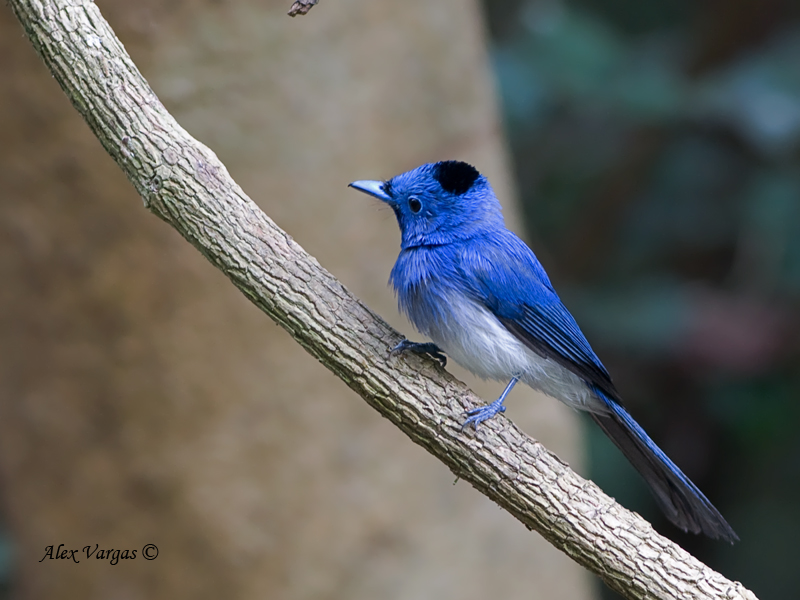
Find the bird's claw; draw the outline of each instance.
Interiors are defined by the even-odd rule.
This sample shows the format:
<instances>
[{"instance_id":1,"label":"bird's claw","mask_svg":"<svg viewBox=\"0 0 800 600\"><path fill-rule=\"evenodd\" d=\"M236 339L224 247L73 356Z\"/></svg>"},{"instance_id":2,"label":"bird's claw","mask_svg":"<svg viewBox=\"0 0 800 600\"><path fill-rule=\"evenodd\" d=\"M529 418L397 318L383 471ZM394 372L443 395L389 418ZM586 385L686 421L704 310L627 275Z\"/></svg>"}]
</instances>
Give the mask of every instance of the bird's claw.
<instances>
[{"instance_id":1,"label":"bird's claw","mask_svg":"<svg viewBox=\"0 0 800 600\"><path fill-rule=\"evenodd\" d=\"M506 408L503 404L503 400L499 399L488 405L477 408L466 412L467 418L461 426L462 431L471 424L477 432L478 424L492 418L499 413L505 412Z\"/></svg>"},{"instance_id":2,"label":"bird's claw","mask_svg":"<svg viewBox=\"0 0 800 600\"><path fill-rule=\"evenodd\" d=\"M393 348L390 352L390 356L395 356L407 351L413 352L417 354L424 354L436 360L441 364L442 368L446 367L447 358L436 344L432 343L422 343L414 342L404 339Z\"/></svg>"}]
</instances>

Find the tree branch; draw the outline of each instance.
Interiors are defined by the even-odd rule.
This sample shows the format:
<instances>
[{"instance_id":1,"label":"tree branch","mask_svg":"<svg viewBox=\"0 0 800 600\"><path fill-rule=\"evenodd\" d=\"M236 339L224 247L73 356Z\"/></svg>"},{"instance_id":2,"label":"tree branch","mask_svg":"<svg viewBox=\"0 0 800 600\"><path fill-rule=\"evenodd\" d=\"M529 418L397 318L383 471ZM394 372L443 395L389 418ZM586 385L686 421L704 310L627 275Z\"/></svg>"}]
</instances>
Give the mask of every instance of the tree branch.
<instances>
[{"instance_id":1,"label":"tree branch","mask_svg":"<svg viewBox=\"0 0 800 600\"><path fill-rule=\"evenodd\" d=\"M317 4L320 0L296 0L292 5L288 13L289 16L294 17L298 15L304 15L308 13L313 6Z\"/></svg>"},{"instance_id":2,"label":"tree branch","mask_svg":"<svg viewBox=\"0 0 800 600\"><path fill-rule=\"evenodd\" d=\"M504 418L492 419L476 433L459 429L464 410L482 402L432 361L416 357L388 359L388 351L401 337L359 301L262 212L241 190L215 155L181 128L159 101L91 0L8 0L29 38L76 108L143 198L145 207L172 226L230 278L243 293L372 406L462 478L628 598L643 599L756 599L743 585L729 581L656 532L640 516L625 510Z\"/></svg>"}]
</instances>

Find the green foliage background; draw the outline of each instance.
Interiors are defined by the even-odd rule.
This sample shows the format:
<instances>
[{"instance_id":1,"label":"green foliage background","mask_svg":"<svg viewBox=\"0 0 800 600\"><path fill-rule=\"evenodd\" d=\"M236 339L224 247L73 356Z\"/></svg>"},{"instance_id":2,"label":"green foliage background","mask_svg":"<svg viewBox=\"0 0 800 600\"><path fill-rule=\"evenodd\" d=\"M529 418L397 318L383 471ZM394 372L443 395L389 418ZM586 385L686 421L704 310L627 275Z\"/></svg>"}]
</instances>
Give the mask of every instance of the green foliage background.
<instances>
[{"instance_id":1,"label":"green foliage background","mask_svg":"<svg viewBox=\"0 0 800 600\"><path fill-rule=\"evenodd\" d=\"M733 546L681 533L665 522L637 474L598 429L586 422L592 478L617 499L652 522L656 528L732 579L740 580L764 600L798 598L800 575L794 550L800 537L800 359L798 352L800 278L800 3L780 0L570 0L484 0L493 40L493 57L518 183L533 247L614 378L633 415L726 516L743 541Z\"/></svg>"}]
</instances>

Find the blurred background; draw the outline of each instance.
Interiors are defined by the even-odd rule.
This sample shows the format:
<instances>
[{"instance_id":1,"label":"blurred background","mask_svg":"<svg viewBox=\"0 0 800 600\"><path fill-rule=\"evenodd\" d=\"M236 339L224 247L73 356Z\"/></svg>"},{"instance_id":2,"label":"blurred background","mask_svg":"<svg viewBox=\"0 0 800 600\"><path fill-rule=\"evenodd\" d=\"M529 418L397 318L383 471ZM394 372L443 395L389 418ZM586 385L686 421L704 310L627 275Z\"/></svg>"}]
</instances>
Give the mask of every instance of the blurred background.
<instances>
[{"instance_id":1,"label":"blurred background","mask_svg":"<svg viewBox=\"0 0 800 600\"><path fill-rule=\"evenodd\" d=\"M800 289L800 4L787 0L651 0L645 3L625 0L484 1L492 42L492 54L519 193L529 236L554 283L610 371L633 415L719 508L743 541L733 546L679 533L667 524L632 468L587 419L585 430L591 478L622 503L646 517L657 529L721 572L744 583L762 599L796 598L800 583L795 548L800 531L800 360L798 353L798 309Z\"/></svg>"},{"instance_id":2,"label":"blurred background","mask_svg":"<svg viewBox=\"0 0 800 600\"><path fill-rule=\"evenodd\" d=\"M160 98L183 126L217 153L249 196L366 303L414 339L386 284L399 239L392 212L345 188L350 180L389 177L424 162L450 158L472 161L492 180L512 227L530 242L614 378L632 414L719 508L743 540L734 547L679 533L665 523L635 472L595 427L558 403L518 388L506 414L527 432L695 555L767 600L795 598L800 581L793 550L800 531L800 462L797 300L800 293L800 8L789 0L597 0L591 1L325 0L304 18L288 19L289 0L102 0L97 3ZM6 598L88 598L465 599L494 597L581 600L612 596L602 584L450 473L380 418L258 311L176 233L141 209L141 201L54 83L6 6L0 15L0 368L0 586ZM161 551L155 562L39 561L47 546L127 548L155 543ZM501 391L450 367L486 399Z\"/></svg>"},{"instance_id":3,"label":"blurred background","mask_svg":"<svg viewBox=\"0 0 800 600\"><path fill-rule=\"evenodd\" d=\"M133 599L230 598L385 600L519 598L589 600L596 589L586 572L466 484L378 415L258 310L178 234L151 215L40 62L8 7L0 7L0 390L0 577L11 598ZM479 3L465 0L325 0L305 17L286 17L291 0L102 0L97 3L160 99L184 127L216 152L238 183L275 221L368 305L413 338L411 327L399 315L387 279L398 252L399 234L392 210L346 186L356 179L387 178L425 162L453 156L481 166L505 202L510 224L521 231ZM577 416L559 404L522 389L515 393L514 420L578 469L585 458ZM113 564L84 557L81 563L41 559L48 545L139 550L138 558ZM501 386L470 381L485 399L498 396ZM140 549L151 542L160 548L157 560L143 561Z\"/></svg>"}]
</instances>

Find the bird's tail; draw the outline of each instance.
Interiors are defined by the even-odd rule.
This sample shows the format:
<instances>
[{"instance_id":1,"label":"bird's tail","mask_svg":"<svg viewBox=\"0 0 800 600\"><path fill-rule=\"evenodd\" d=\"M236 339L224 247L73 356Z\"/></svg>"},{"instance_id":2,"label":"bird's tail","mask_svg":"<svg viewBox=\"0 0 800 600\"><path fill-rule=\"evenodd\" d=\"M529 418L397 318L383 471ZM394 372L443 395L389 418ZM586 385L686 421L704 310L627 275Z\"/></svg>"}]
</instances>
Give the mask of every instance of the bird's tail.
<instances>
[{"instance_id":1,"label":"bird's tail","mask_svg":"<svg viewBox=\"0 0 800 600\"><path fill-rule=\"evenodd\" d=\"M731 543L739 540L738 536L718 511L705 496L650 438L645 432L619 403L609 398L599 390L594 391L603 399L610 409L608 413L590 413L593 419L623 453L648 483L660 507L669 520L680 529L694 533L702 533L714 539L722 539Z\"/></svg>"}]
</instances>

